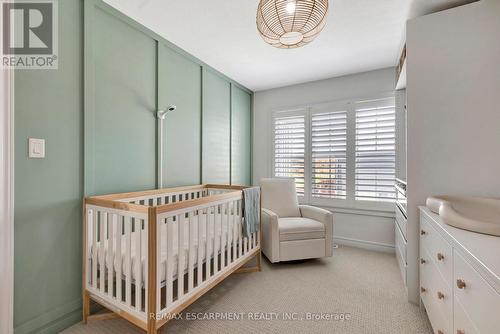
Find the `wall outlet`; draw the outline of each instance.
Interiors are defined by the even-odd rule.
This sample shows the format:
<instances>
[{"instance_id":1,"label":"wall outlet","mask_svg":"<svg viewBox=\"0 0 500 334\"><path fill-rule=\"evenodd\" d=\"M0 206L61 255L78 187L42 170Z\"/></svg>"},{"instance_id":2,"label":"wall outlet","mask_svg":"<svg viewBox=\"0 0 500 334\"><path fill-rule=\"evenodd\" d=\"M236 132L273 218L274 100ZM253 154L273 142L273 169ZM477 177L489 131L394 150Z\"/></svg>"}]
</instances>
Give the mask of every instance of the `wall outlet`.
<instances>
[{"instance_id":1,"label":"wall outlet","mask_svg":"<svg viewBox=\"0 0 500 334\"><path fill-rule=\"evenodd\" d=\"M42 139L29 138L29 158L45 158L45 141L46 140Z\"/></svg>"}]
</instances>

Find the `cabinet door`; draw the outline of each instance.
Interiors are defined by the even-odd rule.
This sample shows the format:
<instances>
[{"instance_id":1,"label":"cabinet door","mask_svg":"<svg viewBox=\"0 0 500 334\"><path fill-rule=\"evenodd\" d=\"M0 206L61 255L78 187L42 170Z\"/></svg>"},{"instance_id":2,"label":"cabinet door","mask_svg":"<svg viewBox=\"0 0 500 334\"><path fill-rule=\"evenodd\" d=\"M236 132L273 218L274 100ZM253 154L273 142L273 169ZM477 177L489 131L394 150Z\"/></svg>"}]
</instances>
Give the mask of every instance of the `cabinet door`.
<instances>
[{"instance_id":1,"label":"cabinet door","mask_svg":"<svg viewBox=\"0 0 500 334\"><path fill-rule=\"evenodd\" d=\"M212 72L205 69L203 71L203 100L202 123L202 183L209 183L229 184L230 180L230 83Z\"/></svg>"},{"instance_id":2,"label":"cabinet door","mask_svg":"<svg viewBox=\"0 0 500 334\"><path fill-rule=\"evenodd\" d=\"M231 116L231 183L238 185L251 185L251 124L252 120L251 107L251 95L242 89L233 85L231 90L232 94L231 103L232 101Z\"/></svg>"},{"instance_id":3,"label":"cabinet door","mask_svg":"<svg viewBox=\"0 0 500 334\"><path fill-rule=\"evenodd\" d=\"M159 45L159 61L158 94L159 108L165 108L170 105L176 105L176 110L168 113L163 121L163 143L162 147L163 163L162 169L163 175L161 187L167 187L200 184L201 166L201 67L195 63L163 45Z\"/></svg>"}]
</instances>

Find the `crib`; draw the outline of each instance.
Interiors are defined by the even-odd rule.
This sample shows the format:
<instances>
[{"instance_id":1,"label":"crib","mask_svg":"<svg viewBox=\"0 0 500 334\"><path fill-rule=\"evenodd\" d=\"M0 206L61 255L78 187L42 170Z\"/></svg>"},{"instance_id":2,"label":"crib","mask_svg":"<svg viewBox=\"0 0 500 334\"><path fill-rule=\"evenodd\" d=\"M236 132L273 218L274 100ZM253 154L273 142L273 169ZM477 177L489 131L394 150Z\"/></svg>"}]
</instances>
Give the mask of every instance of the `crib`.
<instances>
[{"instance_id":1,"label":"crib","mask_svg":"<svg viewBox=\"0 0 500 334\"><path fill-rule=\"evenodd\" d=\"M193 186L89 197L84 200L83 239L83 322L101 320L118 316L124 318L149 333L158 333L160 328L179 313L232 273L261 271L260 231L247 237L242 234L243 212L243 186L198 185ZM109 312L90 314L91 301L105 307ZM256 258L256 266L240 268L252 258Z\"/></svg>"}]
</instances>

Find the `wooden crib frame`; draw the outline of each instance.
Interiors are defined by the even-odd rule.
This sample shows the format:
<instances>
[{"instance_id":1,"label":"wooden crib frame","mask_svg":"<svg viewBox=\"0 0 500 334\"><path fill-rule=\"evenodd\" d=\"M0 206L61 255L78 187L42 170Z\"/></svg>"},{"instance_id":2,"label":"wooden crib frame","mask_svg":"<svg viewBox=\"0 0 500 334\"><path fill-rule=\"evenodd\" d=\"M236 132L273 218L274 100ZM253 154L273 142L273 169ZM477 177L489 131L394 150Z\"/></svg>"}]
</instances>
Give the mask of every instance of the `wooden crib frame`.
<instances>
[{"instance_id":1,"label":"wooden crib frame","mask_svg":"<svg viewBox=\"0 0 500 334\"><path fill-rule=\"evenodd\" d=\"M235 227L242 222L242 192L244 186L212 185L192 186L88 197L84 199L83 220L83 322L108 319L119 316L138 326L149 334L158 333L163 325L231 274L237 272L253 272L261 270L261 229L249 238L244 237ZM174 254L173 229L176 220L178 232L177 279L173 275L174 260L169 253ZM163 286L159 268L162 242L166 242L167 256L165 263L165 285ZM192 225L196 222L198 230L198 260L194 268L195 248ZM107 308L110 312L91 315L91 301ZM135 266L129 255L132 249L131 236L135 232L137 258ZM186 264L183 244L186 225L189 233ZM201 225L204 220L206 246L201 247ZM161 240L161 233L157 233L160 225L165 224L167 240ZM143 232L147 238L147 251L143 255L141 243ZM256 266L241 268L245 263L256 257ZM127 265L123 267L122 244L125 236L125 260ZM213 222L213 241L208 236L210 222ZM146 275L142 281L143 256L145 260ZM216 221L220 222L220 236L216 235ZM132 281L132 270L139 279ZM115 262L118 258L120 265L115 270ZM179 224L186 218L188 224ZM205 250L205 260L200 256ZM226 231L222 224L226 220ZM122 269L127 275L123 276Z\"/></svg>"}]
</instances>

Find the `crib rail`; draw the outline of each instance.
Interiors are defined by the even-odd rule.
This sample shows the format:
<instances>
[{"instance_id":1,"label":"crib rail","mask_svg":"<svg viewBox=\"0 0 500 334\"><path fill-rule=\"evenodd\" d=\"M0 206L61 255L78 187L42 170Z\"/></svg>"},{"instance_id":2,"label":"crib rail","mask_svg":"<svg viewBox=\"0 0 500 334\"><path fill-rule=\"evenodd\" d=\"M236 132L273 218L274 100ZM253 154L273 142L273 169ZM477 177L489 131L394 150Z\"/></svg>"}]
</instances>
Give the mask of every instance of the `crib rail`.
<instances>
[{"instance_id":1,"label":"crib rail","mask_svg":"<svg viewBox=\"0 0 500 334\"><path fill-rule=\"evenodd\" d=\"M144 250L148 248L147 242L148 228L148 213L111 208L101 201L99 205L91 204L95 201L89 200L85 207L86 213L86 240L85 285L88 291L105 302L129 313L142 321L147 321L146 311L148 288L143 282L143 267L148 268L148 257ZM132 250L135 250L135 260L132 256Z\"/></svg>"},{"instance_id":2,"label":"crib rail","mask_svg":"<svg viewBox=\"0 0 500 334\"><path fill-rule=\"evenodd\" d=\"M170 319L169 314L178 313L212 287L260 252L260 233L255 233L248 237L242 235L243 207L242 186L200 185L194 186L86 198L84 205L84 301L84 321L89 313L89 297L103 305L149 332L153 332Z\"/></svg>"},{"instance_id":3,"label":"crib rail","mask_svg":"<svg viewBox=\"0 0 500 334\"><path fill-rule=\"evenodd\" d=\"M241 230L242 218L242 191L221 193L205 199L196 200L191 203L180 203L157 208L157 229L167 233L157 233L157 252L166 252L166 262L157 256L157 268L167 267L157 272L157 290L162 292L161 298L157 300L156 308L163 318L168 314L176 313L177 308L192 297L199 289L209 285L217 276L229 266L238 265L240 259L254 249L259 243L258 233L253 234L249 238L243 237Z\"/></svg>"}]
</instances>

